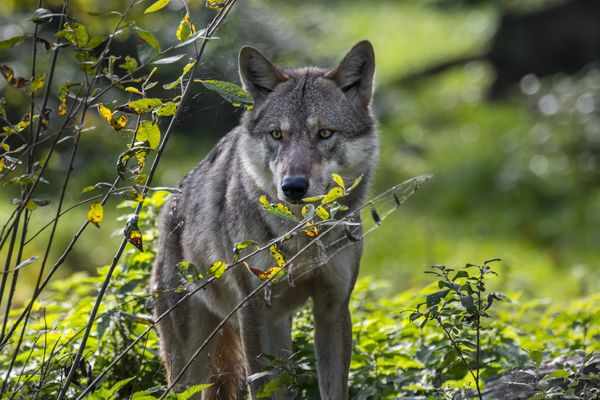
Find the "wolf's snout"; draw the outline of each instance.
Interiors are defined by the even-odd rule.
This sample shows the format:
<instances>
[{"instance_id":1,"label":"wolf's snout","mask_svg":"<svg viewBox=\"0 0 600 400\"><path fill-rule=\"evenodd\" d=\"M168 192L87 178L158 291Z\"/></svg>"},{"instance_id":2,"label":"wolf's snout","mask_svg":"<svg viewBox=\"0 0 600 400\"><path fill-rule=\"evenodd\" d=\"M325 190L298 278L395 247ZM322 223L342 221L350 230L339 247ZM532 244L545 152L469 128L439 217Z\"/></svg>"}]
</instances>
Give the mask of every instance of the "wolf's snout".
<instances>
[{"instance_id":1,"label":"wolf's snout","mask_svg":"<svg viewBox=\"0 0 600 400\"><path fill-rule=\"evenodd\" d=\"M308 191L309 186L309 182L306 178L300 177L287 177L282 180L281 188L285 196L289 199L293 201L298 201L302 199Z\"/></svg>"}]
</instances>

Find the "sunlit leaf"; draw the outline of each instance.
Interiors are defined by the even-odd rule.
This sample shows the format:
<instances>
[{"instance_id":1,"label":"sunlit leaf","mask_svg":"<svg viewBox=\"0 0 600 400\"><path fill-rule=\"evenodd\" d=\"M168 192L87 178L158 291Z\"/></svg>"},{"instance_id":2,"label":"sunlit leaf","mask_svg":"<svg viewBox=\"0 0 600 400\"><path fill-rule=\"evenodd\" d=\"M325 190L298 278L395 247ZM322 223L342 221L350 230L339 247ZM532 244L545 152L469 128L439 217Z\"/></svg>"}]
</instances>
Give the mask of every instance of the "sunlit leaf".
<instances>
[{"instance_id":1,"label":"sunlit leaf","mask_svg":"<svg viewBox=\"0 0 600 400\"><path fill-rule=\"evenodd\" d=\"M140 95L142 95L142 91L141 93L140 90L134 87L128 86L130 87L126 87L124 90L128 92L133 93Z\"/></svg>"},{"instance_id":2,"label":"sunlit leaf","mask_svg":"<svg viewBox=\"0 0 600 400\"><path fill-rule=\"evenodd\" d=\"M89 35L86 27L82 24L78 22L66 22L63 27L63 29L55 34L57 38L62 38L68 41L76 47L79 48L83 48L89 41Z\"/></svg>"},{"instance_id":3,"label":"sunlit leaf","mask_svg":"<svg viewBox=\"0 0 600 400\"><path fill-rule=\"evenodd\" d=\"M306 235L312 238L316 237L317 236L319 232L317 226L316 226L312 223L310 221L306 223L306 228L303 230Z\"/></svg>"},{"instance_id":4,"label":"sunlit leaf","mask_svg":"<svg viewBox=\"0 0 600 400\"><path fill-rule=\"evenodd\" d=\"M309 220L313 218L315 214L315 209L314 205L310 204L308 204L304 206L301 211L302 216L306 219Z\"/></svg>"},{"instance_id":5,"label":"sunlit leaf","mask_svg":"<svg viewBox=\"0 0 600 400\"><path fill-rule=\"evenodd\" d=\"M274 204L270 204L265 195L264 195L259 198L259 202L260 202L264 210L278 216L296 221L297 219L295 215L290 211L288 207L281 203Z\"/></svg>"},{"instance_id":6,"label":"sunlit leaf","mask_svg":"<svg viewBox=\"0 0 600 400\"><path fill-rule=\"evenodd\" d=\"M285 266L286 262L285 257L276 244L274 244L269 247L269 250L272 256L275 260L276 262L278 267L281 267Z\"/></svg>"},{"instance_id":7,"label":"sunlit leaf","mask_svg":"<svg viewBox=\"0 0 600 400\"><path fill-rule=\"evenodd\" d=\"M203 275L198 269L195 265L190 262L183 261L176 264L177 269L179 274L188 282L192 282L204 279Z\"/></svg>"},{"instance_id":8,"label":"sunlit leaf","mask_svg":"<svg viewBox=\"0 0 600 400\"><path fill-rule=\"evenodd\" d=\"M140 115L146 113L150 112L163 104L161 100L157 98L145 98L143 99L135 100L128 103L126 105L118 106L117 110L125 112L130 112L135 113Z\"/></svg>"},{"instance_id":9,"label":"sunlit leaf","mask_svg":"<svg viewBox=\"0 0 600 400\"><path fill-rule=\"evenodd\" d=\"M104 105L100 103L98 105L98 111L101 117L106 121L110 123L112 119L113 115L112 111L107 107Z\"/></svg>"},{"instance_id":10,"label":"sunlit leaf","mask_svg":"<svg viewBox=\"0 0 600 400\"><path fill-rule=\"evenodd\" d=\"M252 246L258 248L258 244L254 241L250 240L246 240L235 244L233 251L234 251L234 261L237 261L239 258L240 252L245 249Z\"/></svg>"},{"instance_id":11,"label":"sunlit leaf","mask_svg":"<svg viewBox=\"0 0 600 400\"><path fill-rule=\"evenodd\" d=\"M347 190L347 192L349 192L351 191L359 185L362 180L363 176L363 174L361 174L352 184Z\"/></svg>"},{"instance_id":12,"label":"sunlit leaf","mask_svg":"<svg viewBox=\"0 0 600 400\"><path fill-rule=\"evenodd\" d=\"M119 65L119 68L123 69L130 73L134 72L138 67L138 63L136 59L128 55L127 55L124 62Z\"/></svg>"},{"instance_id":13,"label":"sunlit leaf","mask_svg":"<svg viewBox=\"0 0 600 400\"><path fill-rule=\"evenodd\" d=\"M97 202L92 204L91 203L87 216L87 220L99 228L100 226L100 222L102 222L104 216L103 205Z\"/></svg>"},{"instance_id":14,"label":"sunlit leaf","mask_svg":"<svg viewBox=\"0 0 600 400\"><path fill-rule=\"evenodd\" d=\"M265 271L260 270L255 268L249 267L249 270L261 280L263 281L268 280L274 277L277 277L273 279L275 280L284 275L285 271L280 267L272 267Z\"/></svg>"},{"instance_id":15,"label":"sunlit leaf","mask_svg":"<svg viewBox=\"0 0 600 400\"><path fill-rule=\"evenodd\" d=\"M316 208L315 212L322 220L326 220L330 218L330 214L328 212L324 207L320 206Z\"/></svg>"},{"instance_id":16,"label":"sunlit leaf","mask_svg":"<svg viewBox=\"0 0 600 400\"><path fill-rule=\"evenodd\" d=\"M158 126L150 121L142 121L139 126L138 130L136 134L136 142L147 142L151 149L157 149L160 143L161 134Z\"/></svg>"},{"instance_id":17,"label":"sunlit leaf","mask_svg":"<svg viewBox=\"0 0 600 400\"><path fill-rule=\"evenodd\" d=\"M111 127L116 131L122 130L126 127L128 120L124 115L115 116L113 113L113 117L110 121Z\"/></svg>"},{"instance_id":18,"label":"sunlit leaf","mask_svg":"<svg viewBox=\"0 0 600 400\"><path fill-rule=\"evenodd\" d=\"M137 248L140 252L144 252L143 246L142 235L141 231L138 225L138 217L133 217L128 221L126 226L124 230L124 235L128 242Z\"/></svg>"},{"instance_id":19,"label":"sunlit leaf","mask_svg":"<svg viewBox=\"0 0 600 400\"><path fill-rule=\"evenodd\" d=\"M101 44L105 42L107 40L107 36L103 35L99 35L101 36L95 36L90 39L87 43L85 47L88 49L93 49L97 47Z\"/></svg>"},{"instance_id":20,"label":"sunlit leaf","mask_svg":"<svg viewBox=\"0 0 600 400\"><path fill-rule=\"evenodd\" d=\"M83 188L81 193L86 193L96 189L96 186L94 185L90 185L92 186L87 186Z\"/></svg>"},{"instance_id":21,"label":"sunlit leaf","mask_svg":"<svg viewBox=\"0 0 600 400\"><path fill-rule=\"evenodd\" d=\"M168 102L163 104L158 108L154 110L157 116L162 117L174 116L180 103L178 102Z\"/></svg>"},{"instance_id":22,"label":"sunlit leaf","mask_svg":"<svg viewBox=\"0 0 600 400\"><path fill-rule=\"evenodd\" d=\"M216 80L195 80L198 82L202 83L205 87L216 92L224 99L236 107L242 106L248 110L253 108L254 101L250 95L240 87L232 83Z\"/></svg>"},{"instance_id":23,"label":"sunlit leaf","mask_svg":"<svg viewBox=\"0 0 600 400\"><path fill-rule=\"evenodd\" d=\"M176 36L179 41L185 41L188 37L196 32L195 27L191 21L190 17L187 12L184 17L180 22L179 26L176 32Z\"/></svg>"},{"instance_id":24,"label":"sunlit leaf","mask_svg":"<svg viewBox=\"0 0 600 400\"><path fill-rule=\"evenodd\" d=\"M216 279L220 279L226 270L228 266L225 262L221 261L216 261L207 271L208 274L216 278Z\"/></svg>"},{"instance_id":25,"label":"sunlit leaf","mask_svg":"<svg viewBox=\"0 0 600 400\"><path fill-rule=\"evenodd\" d=\"M332 172L332 177L335 183L343 189L345 189L345 184L341 176L337 174L333 173Z\"/></svg>"},{"instance_id":26,"label":"sunlit leaf","mask_svg":"<svg viewBox=\"0 0 600 400\"><path fill-rule=\"evenodd\" d=\"M334 187L328 192L322 200L321 203L324 204L330 203L336 200L341 197L345 196L344 190L340 187Z\"/></svg>"},{"instance_id":27,"label":"sunlit leaf","mask_svg":"<svg viewBox=\"0 0 600 400\"><path fill-rule=\"evenodd\" d=\"M170 0L159 0L155 2L144 11L144 14L155 12L160 10L169 4Z\"/></svg>"},{"instance_id":28,"label":"sunlit leaf","mask_svg":"<svg viewBox=\"0 0 600 400\"><path fill-rule=\"evenodd\" d=\"M74 86L79 85L78 83L74 83L66 82L59 87L59 92L58 97L59 101L58 116L62 116L66 115L68 111L66 103L69 89Z\"/></svg>"},{"instance_id":29,"label":"sunlit leaf","mask_svg":"<svg viewBox=\"0 0 600 400\"><path fill-rule=\"evenodd\" d=\"M134 147L120 154L117 161L116 166L117 173L121 179L125 179L125 166L128 160L134 157L139 160L144 158L152 149L146 146L137 146L139 147Z\"/></svg>"},{"instance_id":30,"label":"sunlit leaf","mask_svg":"<svg viewBox=\"0 0 600 400\"><path fill-rule=\"evenodd\" d=\"M141 39L147 43L153 48L157 51L160 52L160 46L159 42L152 32L143 29L139 27L134 27L135 30L140 39Z\"/></svg>"},{"instance_id":31,"label":"sunlit leaf","mask_svg":"<svg viewBox=\"0 0 600 400\"><path fill-rule=\"evenodd\" d=\"M17 44L24 40L27 36L23 35L18 35L20 36L15 36L11 38L1 41L0 42L0 50L4 50L9 49L13 47Z\"/></svg>"},{"instance_id":32,"label":"sunlit leaf","mask_svg":"<svg viewBox=\"0 0 600 400\"><path fill-rule=\"evenodd\" d=\"M318 195L320 196L315 196L304 198L302 200L303 202L310 203L320 201L326 196L324 195Z\"/></svg>"}]
</instances>

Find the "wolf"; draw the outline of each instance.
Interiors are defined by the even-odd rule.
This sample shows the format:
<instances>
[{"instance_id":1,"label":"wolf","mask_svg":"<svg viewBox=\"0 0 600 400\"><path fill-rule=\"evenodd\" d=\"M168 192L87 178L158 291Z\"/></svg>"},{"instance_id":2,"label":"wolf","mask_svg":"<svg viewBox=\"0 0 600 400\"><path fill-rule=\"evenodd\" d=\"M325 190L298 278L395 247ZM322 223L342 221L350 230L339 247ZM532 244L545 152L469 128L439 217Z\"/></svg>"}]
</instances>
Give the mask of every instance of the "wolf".
<instances>
[{"instance_id":1,"label":"wolf","mask_svg":"<svg viewBox=\"0 0 600 400\"><path fill-rule=\"evenodd\" d=\"M261 195L284 203L296 211L304 198L323 194L333 187L332 172L350 182L362 175L364 180L342 201L348 208L346 215L364 203L369 181L376 167L379 151L377 122L371 110L375 64L373 47L369 41L361 41L349 51L338 65L332 68L279 68L254 48L245 46L239 51L239 73L244 89L254 98L254 108L243 113L240 125L224 136L216 146L180 183L181 192L172 196L161 215L159 245L152 275L152 287L156 292L155 317L172 307L184 296L178 288L194 289L200 283L183 281L176 266L180 262L190 262L203 272L217 259L232 264L234 244L247 240L265 243L290 231L295 224L264 211L258 200ZM270 296L254 296L227 322L184 371L185 366L196 351L241 300L262 283L240 265L229 268L222 277L184 301L158 322L161 357L170 383L176 378L175 390L183 390L192 385L209 382L214 385L201 393L202 400L254 398L265 380L260 378L247 385L245 377L262 371L266 354L282 359L289 357L292 349L291 328L293 312L312 298L315 327L314 337L319 389L322 399L343 400L348 398L348 377L352 346L351 316L349 310L349 299L357 277L362 250L360 227L355 230L353 239L340 228L318 240L325 244L311 247L289 266L294 279L284 280L271 286ZM280 247L285 254L293 255L310 240L306 235L297 235ZM264 268L273 263L271 255L259 253L248 260L248 264ZM281 389L273 398L283 398ZM331 251L339 248L345 240L343 251Z\"/></svg>"}]
</instances>

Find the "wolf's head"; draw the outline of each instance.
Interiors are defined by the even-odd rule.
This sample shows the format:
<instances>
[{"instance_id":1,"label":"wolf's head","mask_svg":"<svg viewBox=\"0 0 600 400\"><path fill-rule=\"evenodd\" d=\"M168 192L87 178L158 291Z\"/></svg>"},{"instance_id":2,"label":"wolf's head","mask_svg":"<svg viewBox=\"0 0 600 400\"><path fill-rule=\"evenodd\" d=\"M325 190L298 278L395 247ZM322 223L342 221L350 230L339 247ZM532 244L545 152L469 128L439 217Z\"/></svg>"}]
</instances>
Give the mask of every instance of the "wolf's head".
<instances>
[{"instance_id":1,"label":"wolf's head","mask_svg":"<svg viewBox=\"0 0 600 400\"><path fill-rule=\"evenodd\" d=\"M366 40L355 45L336 67L329 69L312 68L282 69L274 65L257 50L250 47L242 47L239 56L239 72L244 87L256 101L254 109L246 112L243 121L245 129L242 140L242 161L255 182L265 192L275 194L282 201L295 204L305 197L323 194L333 185L331 173L338 173L349 183L363 173L367 179L378 161L378 138L375 126L376 122L370 111L375 63L372 45Z\"/></svg>"}]
</instances>

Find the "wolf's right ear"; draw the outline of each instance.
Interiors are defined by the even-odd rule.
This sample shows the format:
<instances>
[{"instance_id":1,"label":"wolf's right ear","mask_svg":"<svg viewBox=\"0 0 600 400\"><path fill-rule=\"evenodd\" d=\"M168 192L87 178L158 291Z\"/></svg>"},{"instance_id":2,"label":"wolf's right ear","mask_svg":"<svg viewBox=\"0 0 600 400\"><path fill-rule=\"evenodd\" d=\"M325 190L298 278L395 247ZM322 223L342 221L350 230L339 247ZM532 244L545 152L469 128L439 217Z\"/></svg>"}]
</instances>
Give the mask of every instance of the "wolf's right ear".
<instances>
[{"instance_id":1,"label":"wolf's right ear","mask_svg":"<svg viewBox=\"0 0 600 400\"><path fill-rule=\"evenodd\" d=\"M252 96L255 101L259 102L263 100L270 92L274 91L276 86L280 83L285 81L289 78L256 49L248 46L241 47L239 55L239 72L241 80L245 90Z\"/></svg>"}]
</instances>

